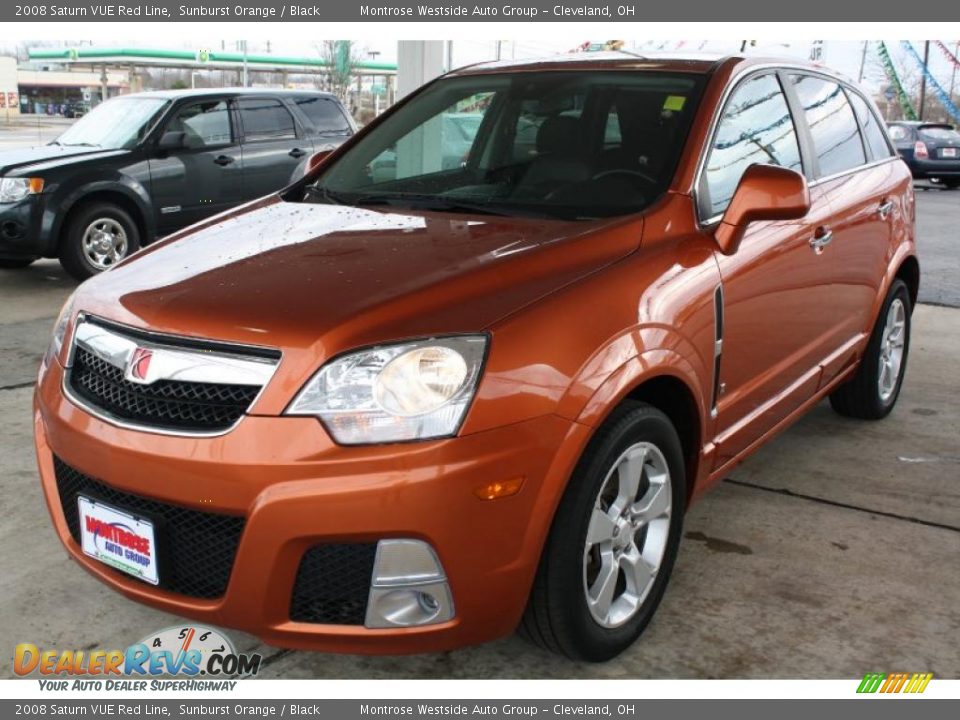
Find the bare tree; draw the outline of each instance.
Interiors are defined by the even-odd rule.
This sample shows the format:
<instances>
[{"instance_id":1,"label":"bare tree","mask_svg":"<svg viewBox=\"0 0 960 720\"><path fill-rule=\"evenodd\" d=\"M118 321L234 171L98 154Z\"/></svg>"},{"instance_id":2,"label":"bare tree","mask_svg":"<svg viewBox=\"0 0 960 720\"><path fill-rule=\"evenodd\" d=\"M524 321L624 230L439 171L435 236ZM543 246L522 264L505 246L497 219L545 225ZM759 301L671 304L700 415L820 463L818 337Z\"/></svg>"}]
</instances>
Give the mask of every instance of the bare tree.
<instances>
[{"instance_id":1,"label":"bare tree","mask_svg":"<svg viewBox=\"0 0 960 720\"><path fill-rule=\"evenodd\" d=\"M360 61L356 45L350 41L338 40L325 40L315 46L325 66L325 76L326 83L320 87L334 93L345 103L348 99L352 80Z\"/></svg>"}]
</instances>

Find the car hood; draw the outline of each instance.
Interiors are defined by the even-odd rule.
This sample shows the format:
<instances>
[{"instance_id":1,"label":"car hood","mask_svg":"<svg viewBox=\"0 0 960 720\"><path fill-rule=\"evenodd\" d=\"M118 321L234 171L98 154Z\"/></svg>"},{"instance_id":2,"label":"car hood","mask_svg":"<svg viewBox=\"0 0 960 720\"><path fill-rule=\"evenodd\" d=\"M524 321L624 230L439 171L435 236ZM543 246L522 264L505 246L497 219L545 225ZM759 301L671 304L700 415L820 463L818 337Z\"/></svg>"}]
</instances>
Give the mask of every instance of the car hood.
<instances>
[{"instance_id":1,"label":"car hood","mask_svg":"<svg viewBox=\"0 0 960 720\"><path fill-rule=\"evenodd\" d=\"M638 248L641 235L640 219L579 222L356 208L321 204L287 203L274 196L212 219L158 243L110 271L87 281L79 291L76 307L116 321L164 332L280 348L284 351L303 351L316 360L353 347L412 337L483 330L497 320L579 278L621 258Z\"/></svg>"},{"instance_id":2,"label":"car hood","mask_svg":"<svg viewBox=\"0 0 960 720\"><path fill-rule=\"evenodd\" d=\"M63 146L52 144L0 152L0 176L15 170L22 175L24 171L33 166L39 166L35 169L45 169L62 164L66 164L82 156L86 159L93 156L110 156L129 151L123 150L107 150L82 146Z\"/></svg>"}]
</instances>

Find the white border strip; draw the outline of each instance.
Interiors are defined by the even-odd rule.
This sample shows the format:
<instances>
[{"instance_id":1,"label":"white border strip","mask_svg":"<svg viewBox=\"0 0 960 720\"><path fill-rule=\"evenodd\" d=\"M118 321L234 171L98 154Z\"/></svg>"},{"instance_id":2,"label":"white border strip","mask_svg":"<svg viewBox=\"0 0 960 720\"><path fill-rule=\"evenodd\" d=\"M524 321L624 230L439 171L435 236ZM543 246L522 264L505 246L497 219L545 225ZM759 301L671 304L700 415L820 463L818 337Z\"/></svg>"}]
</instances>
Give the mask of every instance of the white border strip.
<instances>
[{"instance_id":1,"label":"white border strip","mask_svg":"<svg viewBox=\"0 0 960 720\"><path fill-rule=\"evenodd\" d=\"M505 698L514 699L601 700L627 703L653 699L843 699L858 698L882 700L891 698L934 699L960 699L960 680L933 679L922 695L886 694L857 695L856 691L861 679L836 680L405 680L239 680L233 691L215 692L196 692L148 691L135 693L120 691L41 691L38 679L32 677L24 680L0 680L0 697L14 699L98 698L209 699L362 699L374 704L379 700L465 700Z\"/></svg>"}]
</instances>

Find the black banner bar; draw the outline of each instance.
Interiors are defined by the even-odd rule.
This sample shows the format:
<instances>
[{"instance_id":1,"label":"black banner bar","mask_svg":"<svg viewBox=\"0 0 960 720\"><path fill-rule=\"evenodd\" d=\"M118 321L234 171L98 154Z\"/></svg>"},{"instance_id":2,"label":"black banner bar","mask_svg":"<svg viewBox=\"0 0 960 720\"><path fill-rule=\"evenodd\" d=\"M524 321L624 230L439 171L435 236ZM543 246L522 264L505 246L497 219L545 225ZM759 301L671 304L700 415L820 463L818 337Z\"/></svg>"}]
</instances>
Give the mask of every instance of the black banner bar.
<instances>
[{"instance_id":1,"label":"black banner bar","mask_svg":"<svg viewBox=\"0 0 960 720\"><path fill-rule=\"evenodd\" d=\"M853 720L901 720L908 711L911 720L935 720L957 716L960 701L884 698L837 700L607 700L345 700L237 700L226 696L218 699L193 700L189 699L120 699L109 697L97 700L48 699L40 700L0 700L0 718L62 716L96 718L136 717L169 718L244 718L322 718L328 720L436 720L440 718L554 719L607 718L625 719L659 717L709 717L715 720L807 720L811 717L841 717Z\"/></svg>"},{"instance_id":2,"label":"black banner bar","mask_svg":"<svg viewBox=\"0 0 960 720\"><path fill-rule=\"evenodd\" d=\"M655 22L790 22L813 21L853 22L948 22L960 20L960 2L930 2L912 5L886 0L873 0L868 4L830 0L807 0L802 3L786 3L767 0L686 0L680 3L669 3L658 0L623 0L619 2L562 0L510 0L503 2L467 2L428 0L413 2L401 0L314 0L246 0L239 2L224 0L158 0L121 2L88 0L26 0L0 5L0 22L103 22L108 21L145 22L378 22L615 22L632 21Z\"/></svg>"}]
</instances>

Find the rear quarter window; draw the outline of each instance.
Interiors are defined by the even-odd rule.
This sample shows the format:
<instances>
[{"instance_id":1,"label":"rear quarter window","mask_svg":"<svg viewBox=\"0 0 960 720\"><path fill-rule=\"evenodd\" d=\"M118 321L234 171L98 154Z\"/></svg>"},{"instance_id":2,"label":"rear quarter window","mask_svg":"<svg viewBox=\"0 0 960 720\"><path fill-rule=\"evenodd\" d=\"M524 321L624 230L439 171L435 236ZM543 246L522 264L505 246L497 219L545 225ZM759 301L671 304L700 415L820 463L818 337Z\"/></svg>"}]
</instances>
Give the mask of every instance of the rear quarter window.
<instances>
[{"instance_id":1,"label":"rear quarter window","mask_svg":"<svg viewBox=\"0 0 960 720\"><path fill-rule=\"evenodd\" d=\"M352 129L347 119L337 103L329 98L304 96L295 98L296 107L305 115L312 125L316 133L322 135L343 135L350 134Z\"/></svg>"},{"instance_id":2,"label":"rear quarter window","mask_svg":"<svg viewBox=\"0 0 960 720\"><path fill-rule=\"evenodd\" d=\"M874 160L879 160L891 156L892 153L875 114L870 108L865 100L854 92L849 92L849 98L863 129L864 137Z\"/></svg>"}]
</instances>

